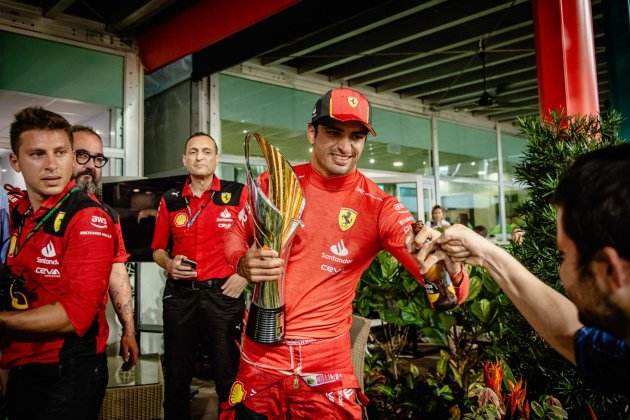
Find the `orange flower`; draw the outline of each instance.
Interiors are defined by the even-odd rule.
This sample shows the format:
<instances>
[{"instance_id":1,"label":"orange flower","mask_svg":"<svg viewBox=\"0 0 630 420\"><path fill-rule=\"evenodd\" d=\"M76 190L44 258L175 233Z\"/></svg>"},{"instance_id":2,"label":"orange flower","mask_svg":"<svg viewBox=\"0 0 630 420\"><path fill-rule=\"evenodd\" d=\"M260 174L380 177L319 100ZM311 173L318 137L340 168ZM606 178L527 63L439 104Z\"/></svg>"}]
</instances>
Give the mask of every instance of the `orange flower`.
<instances>
[{"instance_id":1,"label":"orange flower","mask_svg":"<svg viewBox=\"0 0 630 420\"><path fill-rule=\"evenodd\" d=\"M503 377L503 367L501 362L498 360L493 363L488 361L484 362L484 374L486 385L495 392L500 398L502 394L501 389Z\"/></svg>"},{"instance_id":2,"label":"orange flower","mask_svg":"<svg viewBox=\"0 0 630 420\"><path fill-rule=\"evenodd\" d=\"M529 404L526 398L526 386L521 379L515 384L510 381L508 384L510 389L509 402L511 417L518 411L519 415L525 419L529 419Z\"/></svg>"}]
</instances>

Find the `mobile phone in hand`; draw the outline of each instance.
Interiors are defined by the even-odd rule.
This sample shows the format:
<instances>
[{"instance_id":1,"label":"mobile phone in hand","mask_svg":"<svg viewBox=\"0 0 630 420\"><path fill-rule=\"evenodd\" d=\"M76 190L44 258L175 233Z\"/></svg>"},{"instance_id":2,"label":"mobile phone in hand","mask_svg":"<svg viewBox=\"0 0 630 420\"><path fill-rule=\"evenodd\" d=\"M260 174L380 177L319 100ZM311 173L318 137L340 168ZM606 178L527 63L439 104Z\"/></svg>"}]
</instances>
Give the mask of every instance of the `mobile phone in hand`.
<instances>
[{"instance_id":1,"label":"mobile phone in hand","mask_svg":"<svg viewBox=\"0 0 630 420\"><path fill-rule=\"evenodd\" d=\"M190 270L195 271L197 267L197 262L184 257L181 261L181 264L186 265L187 265L192 269Z\"/></svg>"}]
</instances>

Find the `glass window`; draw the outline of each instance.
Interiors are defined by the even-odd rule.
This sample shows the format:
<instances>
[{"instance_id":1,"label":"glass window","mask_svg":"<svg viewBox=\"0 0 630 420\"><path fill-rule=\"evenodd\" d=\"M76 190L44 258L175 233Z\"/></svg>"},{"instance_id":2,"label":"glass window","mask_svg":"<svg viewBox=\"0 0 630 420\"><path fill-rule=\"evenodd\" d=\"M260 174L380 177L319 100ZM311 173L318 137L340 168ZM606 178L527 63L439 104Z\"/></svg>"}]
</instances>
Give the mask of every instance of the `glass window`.
<instances>
[{"instance_id":1,"label":"glass window","mask_svg":"<svg viewBox=\"0 0 630 420\"><path fill-rule=\"evenodd\" d=\"M183 146L186 139L191 133L191 81L187 80L145 100L144 151L144 170L146 175L153 175L178 169L182 167L181 157L183 152Z\"/></svg>"},{"instance_id":2,"label":"glass window","mask_svg":"<svg viewBox=\"0 0 630 420\"><path fill-rule=\"evenodd\" d=\"M480 179L498 181L498 167L496 143L496 132L492 130L487 130L460 125L438 119L439 165L439 176L476 178Z\"/></svg>"},{"instance_id":3,"label":"glass window","mask_svg":"<svg viewBox=\"0 0 630 420\"><path fill-rule=\"evenodd\" d=\"M423 118L377 108L373 108L373 125L377 136L368 140L359 164L359 168L410 173L416 173L426 176L431 174L431 134L430 119Z\"/></svg>"},{"instance_id":4,"label":"glass window","mask_svg":"<svg viewBox=\"0 0 630 420\"><path fill-rule=\"evenodd\" d=\"M502 144L503 164L504 182L514 182L514 173L515 175L514 167L523 159L525 150L527 145L527 141L525 138L502 134L501 137Z\"/></svg>"},{"instance_id":5,"label":"glass window","mask_svg":"<svg viewBox=\"0 0 630 420\"><path fill-rule=\"evenodd\" d=\"M472 227L482 225L489 231L499 224L499 213L498 184L488 183L481 183L467 182L463 180L448 180L440 178L440 192L442 197L441 201L445 216L448 221L452 223L460 223L468 225Z\"/></svg>"},{"instance_id":6,"label":"glass window","mask_svg":"<svg viewBox=\"0 0 630 420\"><path fill-rule=\"evenodd\" d=\"M247 132L258 132L280 149L289 160L295 162L309 161L310 157L310 149L305 133L312 109L319 96L315 94L226 75L220 75L220 104L221 130L223 154L243 156L243 140ZM413 172L425 175L430 174L430 120L373 107L373 124L378 135L374 138L369 138L359 164L359 168L402 172Z\"/></svg>"},{"instance_id":7,"label":"glass window","mask_svg":"<svg viewBox=\"0 0 630 420\"><path fill-rule=\"evenodd\" d=\"M291 161L307 161L310 155L308 142L305 134L306 128L312 108L318 97L317 95L297 90L225 75L221 75L219 80L222 154L243 156L243 141L247 132L258 132L270 142L281 150L284 156ZM253 147L252 154L258 154L258 149Z\"/></svg>"},{"instance_id":8,"label":"glass window","mask_svg":"<svg viewBox=\"0 0 630 420\"><path fill-rule=\"evenodd\" d=\"M102 168L102 176L123 176L124 164L124 160L120 158L110 158L108 164Z\"/></svg>"}]
</instances>

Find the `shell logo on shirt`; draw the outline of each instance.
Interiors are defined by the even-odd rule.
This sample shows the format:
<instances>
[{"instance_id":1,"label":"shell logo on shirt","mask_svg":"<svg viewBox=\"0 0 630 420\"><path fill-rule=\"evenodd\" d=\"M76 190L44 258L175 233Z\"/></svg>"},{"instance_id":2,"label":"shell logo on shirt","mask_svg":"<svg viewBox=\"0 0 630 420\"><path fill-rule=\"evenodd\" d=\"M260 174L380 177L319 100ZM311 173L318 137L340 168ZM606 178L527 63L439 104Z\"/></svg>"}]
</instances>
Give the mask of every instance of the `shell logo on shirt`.
<instances>
[{"instance_id":1,"label":"shell logo on shirt","mask_svg":"<svg viewBox=\"0 0 630 420\"><path fill-rule=\"evenodd\" d=\"M229 192L222 192L221 195L221 199L224 204L228 204L230 201L231 197L231 193Z\"/></svg>"},{"instance_id":2,"label":"shell logo on shirt","mask_svg":"<svg viewBox=\"0 0 630 420\"><path fill-rule=\"evenodd\" d=\"M177 227L181 227L185 226L188 221L188 216L185 212L180 212L175 215L174 220L174 225Z\"/></svg>"},{"instance_id":3,"label":"shell logo on shirt","mask_svg":"<svg viewBox=\"0 0 630 420\"><path fill-rule=\"evenodd\" d=\"M243 383L239 381L235 381L230 389L229 400L229 405L234 406L242 402L245 396L245 389Z\"/></svg>"},{"instance_id":4,"label":"shell logo on shirt","mask_svg":"<svg viewBox=\"0 0 630 420\"><path fill-rule=\"evenodd\" d=\"M358 212L350 208L342 208L339 213L338 220L339 226L342 231L346 231L350 229L354 224L358 216Z\"/></svg>"}]
</instances>

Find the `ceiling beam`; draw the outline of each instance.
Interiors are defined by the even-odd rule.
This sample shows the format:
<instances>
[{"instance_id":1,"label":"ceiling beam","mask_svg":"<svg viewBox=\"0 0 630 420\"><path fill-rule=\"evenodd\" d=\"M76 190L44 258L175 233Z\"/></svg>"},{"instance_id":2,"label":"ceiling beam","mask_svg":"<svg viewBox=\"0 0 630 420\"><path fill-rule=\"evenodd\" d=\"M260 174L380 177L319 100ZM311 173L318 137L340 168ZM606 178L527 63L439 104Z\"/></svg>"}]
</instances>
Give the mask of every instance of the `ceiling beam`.
<instances>
[{"instance_id":1,"label":"ceiling beam","mask_svg":"<svg viewBox=\"0 0 630 420\"><path fill-rule=\"evenodd\" d=\"M481 82L477 84L466 86L448 91L441 92L433 95L422 97L423 102L433 105L439 108L444 108L451 104L458 103L469 99L471 104L475 102L483 92L483 85ZM517 72L509 76L501 78L501 84L506 86L506 92L513 88L519 88L536 82L536 72L534 68L524 72ZM495 90L490 88L491 93Z\"/></svg>"},{"instance_id":2,"label":"ceiling beam","mask_svg":"<svg viewBox=\"0 0 630 420\"><path fill-rule=\"evenodd\" d=\"M495 14L485 16L462 25L455 29L449 29L437 32L371 55L359 58L355 60L335 67L324 72L333 80L341 79L348 80L371 76L375 73L381 73L385 72L394 73L401 71L409 72L409 68L416 70L418 66L425 64L420 60L435 58L436 53L448 53L455 56L462 54L475 55L479 49L479 40L484 38L489 48L497 48L496 43L514 43L513 39L522 36L533 39L533 21L527 17L524 5L520 5L510 10L509 15L502 19ZM502 27L496 29L497 20L501 20ZM359 81L352 80L355 85Z\"/></svg>"},{"instance_id":3,"label":"ceiling beam","mask_svg":"<svg viewBox=\"0 0 630 420\"><path fill-rule=\"evenodd\" d=\"M123 32L128 31L141 25L149 20L160 12L164 10L176 2L178 0L150 0L140 7L136 9L118 21L110 25L109 29L115 32Z\"/></svg>"},{"instance_id":4,"label":"ceiling beam","mask_svg":"<svg viewBox=\"0 0 630 420\"><path fill-rule=\"evenodd\" d=\"M433 8L428 11L411 16L384 26L376 30L358 36L349 41L340 43L315 51L316 56L303 58L295 61L295 65L300 73L313 72L319 72L368 55L372 55L399 45L443 30L455 28L480 17L509 9L514 2L522 3L528 0L515 0L511 1L499 0L489 0L485 2L476 1L462 2L450 2Z\"/></svg>"},{"instance_id":5,"label":"ceiling beam","mask_svg":"<svg viewBox=\"0 0 630 420\"><path fill-rule=\"evenodd\" d=\"M57 17L76 2L76 0L57 0L55 1L46 1L43 7L42 12L43 16L53 19Z\"/></svg>"},{"instance_id":6,"label":"ceiling beam","mask_svg":"<svg viewBox=\"0 0 630 420\"><path fill-rule=\"evenodd\" d=\"M435 82L424 84L399 91L402 97L423 97L435 95L441 93L447 94L451 91L471 86L475 89L478 88L483 88L483 71L474 71L476 72L467 73L446 79L441 79ZM531 55L497 67L488 67L486 78L488 91L498 86L508 84L503 79L509 78L509 76L516 75L536 69L535 57Z\"/></svg>"},{"instance_id":7,"label":"ceiling beam","mask_svg":"<svg viewBox=\"0 0 630 420\"><path fill-rule=\"evenodd\" d=\"M261 64L266 65L277 65L301 56L307 55L315 51L346 40L417 13L443 3L448 0L433 0L418 4L418 0L405 0L403 1L393 1L385 2L379 7L368 9L357 15L348 18L289 43L274 49L260 56Z\"/></svg>"},{"instance_id":8,"label":"ceiling beam","mask_svg":"<svg viewBox=\"0 0 630 420\"><path fill-rule=\"evenodd\" d=\"M416 86L426 85L444 79L456 79L460 80L467 75L483 73L483 66L480 58L473 55L460 60L455 61L439 67L439 74L436 68L432 67L381 83L375 86L377 92L393 91L397 91L410 88ZM490 70L494 67L501 65L509 66L511 63L534 57L534 51L533 50L524 53L508 52L487 52L486 69Z\"/></svg>"},{"instance_id":9,"label":"ceiling beam","mask_svg":"<svg viewBox=\"0 0 630 420\"><path fill-rule=\"evenodd\" d=\"M349 85L373 85L406 75L415 72L434 67L439 68L452 62L470 58L476 56L478 52L478 39L471 40L467 39L464 44L450 44L443 46L426 43L434 48L417 56L419 57L399 65L400 61L396 61L393 66L374 66L375 71L368 69L348 75L347 81ZM489 40L490 46L487 51L503 49L510 50L514 44L529 40L533 43L533 33L529 25L518 25L516 29L505 32L499 35L495 35ZM339 78L337 74L328 77L334 79ZM377 69L383 67L382 71Z\"/></svg>"}]
</instances>

